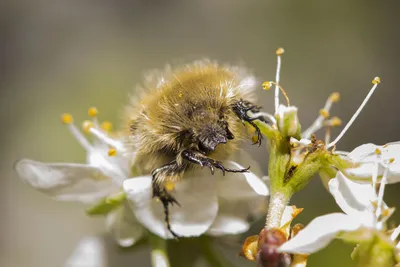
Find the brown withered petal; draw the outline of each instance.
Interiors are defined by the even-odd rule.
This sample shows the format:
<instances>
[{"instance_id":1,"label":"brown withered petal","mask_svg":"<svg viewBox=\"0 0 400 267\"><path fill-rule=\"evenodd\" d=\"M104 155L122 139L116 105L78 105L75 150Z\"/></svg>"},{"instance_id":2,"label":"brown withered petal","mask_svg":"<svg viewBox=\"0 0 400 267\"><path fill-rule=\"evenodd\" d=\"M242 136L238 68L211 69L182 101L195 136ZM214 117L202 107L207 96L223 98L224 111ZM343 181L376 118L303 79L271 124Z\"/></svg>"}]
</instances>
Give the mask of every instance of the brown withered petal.
<instances>
[{"instance_id":1,"label":"brown withered petal","mask_svg":"<svg viewBox=\"0 0 400 267\"><path fill-rule=\"evenodd\" d=\"M247 238L246 239L243 245L239 254L241 256L247 259L247 260L254 261L256 260L256 258L258 250L258 240L259 236L258 235L254 235Z\"/></svg>"},{"instance_id":2,"label":"brown withered petal","mask_svg":"<svg viewBox=\"0 0 400 267\"><path fill-rule=\"evenodd\" d=\"M263 229L260 233L259 237L258 246L259 250L257 256L257 263L259 267L289 267L291 263L291 259L289 254L285 253L280 253L276 250L280 245L287 241L285 233L278 229Z\"/></svg>"}]
</instances>

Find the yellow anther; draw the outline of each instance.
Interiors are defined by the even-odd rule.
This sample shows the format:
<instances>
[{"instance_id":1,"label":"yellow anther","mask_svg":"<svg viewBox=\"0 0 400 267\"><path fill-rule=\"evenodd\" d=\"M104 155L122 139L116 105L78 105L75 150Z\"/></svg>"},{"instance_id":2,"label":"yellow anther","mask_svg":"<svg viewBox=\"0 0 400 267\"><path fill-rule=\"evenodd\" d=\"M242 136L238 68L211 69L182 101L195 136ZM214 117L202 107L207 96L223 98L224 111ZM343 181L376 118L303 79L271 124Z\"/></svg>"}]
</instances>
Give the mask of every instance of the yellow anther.
<instances>
[{"instance_id":1,"label":"yellow anther","mask_svg":"<svg viewBox=\"0 0 400 267\"><path fill-rule=\"evenodd\" d=\"M378 148L376 148L375 153L377 155L381 155L382 153L380 149Z\"/></svg>"},{"instance_id":2,"label":"yellow anther","mask_svg":"<svg viewBox=\"0 0 400 267\"><path fill-rule=\"evenodd\" d=\"M264 90L268 91L269 90L270 90L272 86L272 82L270 81L265 81L267 82L263 82L262 86Z\"/></svg>"},{"instance_id":3,"label":"yellow anther","mask_svg":"<svg viewBox=\"0 0 400 267\"><path fill-rule=\"evenodd\" d=\"M380 77L375 77L372 82L374 84L380 84L381 82Z\"/></svg>"},{"instance_id":4,"label":"yellow anther","mask_svg":"<svg viewBox=\"0 0 400 267\"><path fill-rule=\"evenodd\" d=\"M82 127L85 132L88 133L93 126L94 128L94 125L92 121L86 120L82 123Z\"/></svg>"},{"instance_id":5,"label":"yellow anther","mask_svg":"<svg viewBox=\"0 0 400 267\"><path fill-rule=\"evenodd\" d=\"M383 217L387 217L391 215L391 209L384 209L381 214L382 214Z\"/></svg>"},{"instance_id":6,"label":"yellow anther","mask_svg":"<svg viewBox=\"0 0 400 267\"><path fill-rule=\"evenodd\" d=\"M111 147L108 151L108 156L113 157L114 155L115 157L117 153L116 149L112 148Z\"/></svg>"},{"instance_id":7,"label":"yellow anther","mask_svg":"<svg viewBox=\"0 0 400 267\"><path fill-rule=\"evenodd\" d=\"M325 109L321 109L319 113L321 116L325 118L325 119L329 117L329 115L330 115L328 110Z\"/></svg>"},{"instance_id":8,"label":"yellow anther","mask_svg":"<svg viewBox=\"0 0 400 267\"><path fill-rule=\"evenodd\" d=\"M340 99L340 93L336 92L332 93L329 97L329 100L334 103L338 102Z\"/></svg>"},{"instance_id":9,"label":"yellow anther","mask_svg":"<svg viewBox=\"0 0 400 267\"><path fill-rule=\"evenodd\" d=\"M394 162L395 160L395 158L390 158L389 161L390 164Z\"/></svg>"},{"instance_id":10,"label":"yellow anther","mask_svg":"<svg viewBox=\"0 0 400 267\"><path fill-rule=\"evenodd\" d=\"M182 98L183 94L181 93L177 96L180 98Z\"/></svg>"},{"instance_id":11,"label":"yellow anther","mask_svg":"<svg viewBox=\"0 0 400 267\"><path fill-rule=\"evenodd\" d=\"M98 113L98 111L96 107L92 107L88 109L88 115L91 117L96 117Z\"/></svg>"},{"instance_id":12,"label":"yellow anther","mask_svg":"<svg viewBox=\"0 0 400 267\"><path fill-rule=\"evenodd\" d=\"M278 48L276 51L276 55L280 56L284 54L284 52L285 52L283 48Z\"/></svg>"},{"instance_id":13,"label":"yellow anther","mask_svg":"<svg viewBox=\"0 0 400 267\"><path fill-rule=\"evenodd\" d=\"M330 124L332 127L336 127L341 125L342 124L342 120L341 119L337 117L332 117L334 118L330 119Z\"/></svg>"},{"instance_id":14,"label":"yellow anther","mask_svg":"<svg viewBox=\"0 0 400 267\"><path fill-rule=\"evenodd\" d=\"M112 130L112 123L108 121L103 121L105 122L102 122L100 127L104 130L104 131L109 132Z\"/></svg>"},{"instance_id":15,"label":"yellow anther","mask_svg":"<svg viewBox=\"0 0 400 267\"><path fill-rule=\"evenodd\" d=\"M164 185L164 188L169 192L173 191L175 188L175 183L174 183L171 181L166 181Z\"/></svg>"},{"instance_id":16,"label":"yellow anther","mask_svg":"<svg viewBox=\"0 0 400 267\"><path fill-rule=\"evenodd\" d=\"M73 117L68 113L64 113L63 115L62 113L61 120L63 124L71 124L73 121Z\"/></svg>"}]
</instances>

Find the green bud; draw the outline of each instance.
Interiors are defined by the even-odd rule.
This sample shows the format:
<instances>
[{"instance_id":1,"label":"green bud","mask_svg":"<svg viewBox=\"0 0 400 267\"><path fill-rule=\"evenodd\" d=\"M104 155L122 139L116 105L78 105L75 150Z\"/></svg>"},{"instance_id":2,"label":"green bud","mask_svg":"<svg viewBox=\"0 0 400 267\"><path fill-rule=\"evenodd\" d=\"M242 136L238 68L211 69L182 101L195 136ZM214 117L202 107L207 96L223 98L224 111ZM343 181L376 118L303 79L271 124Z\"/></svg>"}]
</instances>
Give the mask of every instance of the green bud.
<instances>
[{"instance_id":1,"label":"green bud","mask_svg":"<svg viewBox=\"0 0 400 267\"><path fill-rule=\"evenodd\" d=\"M296 107L292 106L286 107L288 106L280 105L277 114L275 115L277 120L277 125L280 132L284 137L293 137L300 140L301 138L301 126L298 117L297 113L298 111Z\"/></svg>"},{"instance_id":2,"label":"green bud","mask_svg":"<svg viewBox=\"0 0 400 267\"><path fill-rule=\"evenodd\" d=\"M354 250L351 256L353 260L357 262L357 266L364 267L391 267L395 266L396 262L395 251L395 246L388 236L384 233L375 231L368 235L364 233L364 240L361 241ZM366 239L367 235L371 238ZM369 229L370 232L374 230Z\"/></svg>"},{"instance_id":3,"label":"green bud","mask_svg":"<svg viewBox=\"0 0 400 267\"><path fill-rule=\"evenodd\" d=\"M86 214L91 215L89 216L96 215L103 215L107 214L113 210L117 208L122 204L123 204L126 199L126 195L125 192L121 191L119 192L111 195L102 199L94 205L86 210Z\"/></svg>"}]
</instances>

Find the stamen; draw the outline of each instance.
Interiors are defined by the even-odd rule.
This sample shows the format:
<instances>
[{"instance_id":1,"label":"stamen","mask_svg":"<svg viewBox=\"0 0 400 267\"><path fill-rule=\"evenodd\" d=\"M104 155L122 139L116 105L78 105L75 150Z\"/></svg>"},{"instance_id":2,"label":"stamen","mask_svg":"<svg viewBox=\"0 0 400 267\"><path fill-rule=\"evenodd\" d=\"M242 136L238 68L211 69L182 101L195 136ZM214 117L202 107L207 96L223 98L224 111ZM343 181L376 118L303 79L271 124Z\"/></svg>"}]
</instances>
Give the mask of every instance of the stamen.
<instances>
[{"instance_id":1,"label":"stamen","mask_svg":"<svg viewBox=\"0 0 400 267\"><path fill-rule=\"evenodd\" d=\"M390 237L391 240L394 241L397 239L400 233L400 224L392 233Z\"/></svg>"},{"instance_id":2,"label":"stamen","mask_svg":"<svg viewBox=\"0 0 400 267\"><path fill-rule=\"evenodd\" d=\"M378 218L382 213L383 198L385 187L387 182L387 178L389 169L387 166L384 171L383 176L380 183L378 198L378 205L376 215Z\"/></svg>"},{"instance_id":3,"label":"stamen","mask_svg":"<svg viewBox=\"0 0 400 267\"><path fill-rule=\"evenodd\" d=\"M124 150L123 144L109 137L104 133L100 130L93 127L88 130L100 140L119 151L123 152Z\"/></svg>"},{"instance_id":4,"label":"stamen","mask_svg":"<svg viewBox=\"0 0 400 267\"><path fill-rule=\"evenodd\" d=\"M107 121L105 121L101 123L100 128L104 130L106 132L111 132L112 128L112 126L111 122Z\"/></svg>"},{"instance_id":5,"label":"stamen","mask_svg":"<svg viewBox=\"0 0 400 267\"><path fill-rule=\"evenodd\" d=\"M273 86L272 85L271 81L267 81L263 82L262 86L265 91L271 90L269 89Z\"/></svg>"},{"instance_id":6,"label":"stamen","mask_svg":"<svg viewBox=\"0 0 400 267\"><path fill-rule=\"evenodd\" d=\"M97 117L98 113L98 111L96 107L92 107L88 109L88 113L89 117L91 117L93 121L93 125L97 128L99 128L99 125Z\"/></svg>"},{"instance_id":7,"label":"stamen","mask_svg":"<svg viewBox=\"0 0 400 267\"><path fill-rule=\"evenodd\" d=\"M268 82L264 82L263 85L264 87L264 83L269 83L275 85L278 90L279 88L278 92L280 90L284 96L287 102L287 106L290 106L290 101L287 94L284 89L280 86L279 85L277 82L270 81ZM265 87L264 88L265 90ZM278 101L279 103L279 100Z\"/></svg>"},{"instance_id":8,"label":"stamen","mask_svg":"<svg viewBox=\"0 0 400 267\"><path fill-rule=\"evenodd\" d=\"M98 111L96 107L92 107L88 109L88 115L93 118L94 117L96 117L98 113Z\"/></svg>"},{"instance_id":9,"label":"stamen","mask_svg":"<svg viewBox=\"0 0 400 267\"><path fill-rule=\"evenodd\" d=\"M337 117L334 117L329 120L329 125L332 127L336 127L341 125L342 124L342 120L341 119Z\"/></svg>"},{"instance_id":10,"label":"stamen","mask_svg":"<svg viewBox=\"0 0 400 267\"><path fill-rule=\"evenodd\" d=\"M108 151L108 156L113 157L114 155L115 157L117 153L116 149L112 148L111 147Z\"/></svg>"},{"instance_id":11,"label":"stamen","mask_svg":"<svg viewBox=\"0 0 400 267\"><path fill-rule=\"evenodd\" d=\"M333 103L337 103L340 99L340 93L336 92L335 92L331 94L329 98L330 102Z\"/></svg>"},{"instance_id":12,"label":"stamen","mask_svg":"<svg viewBox=\"0 0 400 267\"><path fill-rule=\"evenodd\" d=\"M327 128L326 126L325 139L325 144L329 143L330 142L331 134L331 128L329 125Z\"/></svg>"},{"instance_id":13,"label":"stamen","mask_svg":"<svg viewBox=\"0 0 400 267\"><path fill-rule=\"evenodd\" d=\"M279 85L280 79L281 61L281 56L283 55L284 51L284 49L283 48L279 48L276 50L277 58L277 66L276 75L275 82L276 80L275 93L275 114L279 113L278 112L279 102Z\"/></svg>"},{"instance_id":14,"label":"stamen","mask_svg":"<svg viewBox=\"0 0 400 267\"><path fill-rule=\"evenodd\" d=\"M321 109L319 115L309 128L304 131L302 135L304 139L305 138L309 139L313 133L314 133L321 129L324 125L324 121L328 118L330 114L329 113L333 103L334 103L338 102L340 98L340 94L337 92L333 92L328 98L325 104L323 109Z\"/></svg>"},{"instance_id":15,"label":"stamen","mask_svg":"<svg viewBox=\"0 0 400 267\"><path fill-rule=\"evenodd\" d=\"M374 84L373 86L364 100L360 106L342 131L334 141L329 144L328 144L327 148L331 147L339 142L339 141L344 135L350 127L357 117L361 112L364 107L374 92L380 82L380 78L378 77L377 77L371 82Z\"/></svg>"},{"instance_id":16,"label":"stamen","mask_svg":"<svg viewBox=\"0 0 400 267\"><path fill-rule=\"evenodd\" d=\"M91 121L87 120L82 123L82 127L84 131L84 132L89 133L91 128L95 127L94 126L94 123Z\"/></svg>"},{"instance_id":17,"label":"stamen","mask_svg":"<svg viewBox=\"0 0 400 267\"><path fill-rule=\"evenodd\" d=\"M325 120L326 119L330 116L329 111L325 109L321 109L319 113L321 117L322 116Z\"/></svg>"},{"instance_id":18,"label":"stamen","mask_svg":"<svg viewBox=\"0 0 400 267\"><path fill-rule=\"evenodd\" d=\"M66 113L61 116L62 123L66 124L68 127L70 131L77 140L85 150L89 150L92 149L92 145L90 143L85 137L78 129L73 123L73 118L70 114Z\"/></svg>"},{"instance_id":19,"label":"stamen","mask_svg":"<svg viewBox=\"0 0 400 267\"><path fill-rule=\"evenodd\" d=\"M73 117L68 113L64 113L63 115L62 113L61 120L63 124L71 124L73 121Z\"/></svg>"}]
</instances>

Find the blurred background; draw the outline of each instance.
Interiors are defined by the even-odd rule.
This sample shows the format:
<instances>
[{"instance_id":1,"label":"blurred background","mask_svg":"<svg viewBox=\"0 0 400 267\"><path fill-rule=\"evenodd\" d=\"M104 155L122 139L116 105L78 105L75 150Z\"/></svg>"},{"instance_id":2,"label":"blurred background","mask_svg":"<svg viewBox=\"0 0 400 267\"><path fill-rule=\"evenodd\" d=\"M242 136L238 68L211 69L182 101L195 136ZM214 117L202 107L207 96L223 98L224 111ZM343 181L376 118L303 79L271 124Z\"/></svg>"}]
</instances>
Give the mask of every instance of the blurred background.
<instances>
[{"instance_id":1,"label":"blurred background","mask_svg":"<svg viewBox=\"0 0 400 267\"><path fill-rule=\"evenodd\" d=\"M371 80L376 76L381 76L382 84L352 127L339 144L339 150L348 150L367 142L382 144L400 139L399 132L400 71L398 66L400 59L399 5L397 1L347 0L328 1L314 0L295 1L221 0L175 0L97 1L57 0L13 1L7 0L0 3L0 98L1 152L0 205L1 209L0 238L0 266L61 267L81 238L86 235L102 235L104 231L104 220L86 217L80 205L53 201L22 183L13 171L13 164L19 159L25 157L51 162L84 162L85 153L58 119L61 113L70 112L78 122L86 118L88 106L96 106L100 112L100 118L118 123L120 113L127 101L127 96L141 80L146 70L163 67L165 63L177 63L207 57L226 63L242 64L250 68L261 81L274 79L276 63L275 49L285 47L281 81L293 104L299 107L299 114L304 130L313 120L331 92L339 90L343 99L332 109L332 114L339 116L344 122L348 121L371 87ZM309 222L313 217L339 210L317 177L307 188L294 197L292 203L306 209L296 220L303 223ZM350 257L352 247L339 241L309 258L309 266L353 266ZM135 254L122 253L109 243L109 266L149 266L148 250L143 249ZM399 185L392 185L387 188L386 200L390 206L399 206ZM265 92L259 87L259 103L268 111L273 112L272 92ZM249 148L266 171L266 149ZM234 250L231 257L240 266L254 266L236 257ZM392 218L400 223L400 212ZM253 231L260 229L262 222Z\"/></svg>"}]
</instances>

